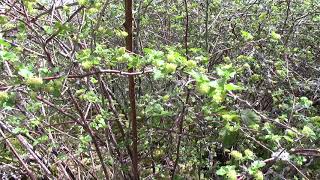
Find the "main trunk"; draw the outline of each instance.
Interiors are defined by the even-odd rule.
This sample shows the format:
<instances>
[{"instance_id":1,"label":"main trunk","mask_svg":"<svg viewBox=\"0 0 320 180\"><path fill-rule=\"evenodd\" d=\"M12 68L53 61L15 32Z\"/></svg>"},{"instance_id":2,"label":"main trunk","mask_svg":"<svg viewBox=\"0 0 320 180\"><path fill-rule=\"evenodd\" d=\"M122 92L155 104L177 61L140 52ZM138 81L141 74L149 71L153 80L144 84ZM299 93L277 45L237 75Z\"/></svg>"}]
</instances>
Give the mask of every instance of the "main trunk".
<instances>
[{"instance_id":1,"label":"main trunk","mask_svg":"<svg viewBox=\"0 0 320 180\"><path fill-rule=\"evenodd\" d=\"M130 108L130 117L132 128L132 153L133 151L132 158L132 169L133 179L137 180L138 178L139 180L138 163L138 156L137 147L138 143L137 130L136 107L135 92L135 81L134 76L129 76L129 88ZM133 5L132 0L125 0L125 29L128 34L126 38L126 50L132 52L133 50L133 32L132 34L133 29L132 24L133 18L132 9ZM129 72L133 72L134 70L135 69L131 68L130 67Z\"/></svg>"}]
</instances>

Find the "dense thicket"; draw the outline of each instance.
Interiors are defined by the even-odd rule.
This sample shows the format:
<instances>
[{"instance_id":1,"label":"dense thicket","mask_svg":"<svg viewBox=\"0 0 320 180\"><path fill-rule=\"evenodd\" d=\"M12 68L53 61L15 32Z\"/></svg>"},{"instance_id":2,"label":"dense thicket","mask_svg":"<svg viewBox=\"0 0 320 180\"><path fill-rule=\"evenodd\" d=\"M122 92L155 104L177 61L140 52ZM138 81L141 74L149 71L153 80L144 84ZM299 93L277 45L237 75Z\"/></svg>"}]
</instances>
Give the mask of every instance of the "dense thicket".
<instances>
[{"instance_id":1,"label":"dense thicket","mask_svg":"<svg viewBox=\"0 0 320 180\"><path fill-rule=\"evenodd\" d=\"M133 12L130 11L130 0L68 0L0 0L0 177L66 179L240 179L320 179L320 141L320 8L320 0L175 0L138 0L133 2ZM130 13L133 13L133 32L130 31ZM132 32L133 38L133 50L130 45Z\"/></svg>"}]
</instances>

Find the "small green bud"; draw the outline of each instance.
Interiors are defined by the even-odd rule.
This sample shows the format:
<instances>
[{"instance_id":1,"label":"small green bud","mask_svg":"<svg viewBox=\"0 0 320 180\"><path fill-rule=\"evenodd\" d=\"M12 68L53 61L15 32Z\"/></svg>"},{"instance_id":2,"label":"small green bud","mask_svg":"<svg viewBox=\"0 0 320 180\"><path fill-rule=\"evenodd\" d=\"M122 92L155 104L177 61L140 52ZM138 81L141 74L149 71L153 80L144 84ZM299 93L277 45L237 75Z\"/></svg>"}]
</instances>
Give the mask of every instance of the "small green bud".
<instances>
[{"instance_id":1,"label":"small green bud","mask_svg":"<svg viewBox=\"0 0 320 180\"><path fill-rule=\"evenodd\" d=\"M52 93L54 90L53 83L51 82L47 84L46 85L43 89L44 91L48 93Z\"/></svg>"},{"instance_id":2,"label":"small green bud","mask_svg":"<svg viewBox=\"0 0 320 180\"><path fill-rule=\"evenodd\" d=\"M88 3L88 1L86 0L78 0L79 5L87 5Z\"/></svg>"},{"instance_id":3,"label":"small green bud","mask_svg":"<svg viewBox=\"0 0 320 180\"><path fill-rule=\"evenodd\" d=\"M40 87L43 83L43 82L42 78L38 77L31 77L27 79L26 84L32 87L36 88Z\"/></svg>"},{"instance_id":4,"label":"small green bud","mask_svg":"<svg viewBox=\"0 0 320 180\"><path fill-rule=\"evenodd\" d=\"M275 40L280 40L281 39L281 35L276 33L277 32L272 31L271 34L271 38Z\"/></svg>"},{"instance_id":5,"label":"small green bud","mask_svg":"<svg viewBox=\"0 0 320 180\"><path fill-rule=\"evenodd\" d=\"M173 62L175 61L175 57L174 54L171 53L167 55L167 61L172 63Z\"/></svg>"},{"instance_id":6,"label":"small green bud","mask_svg":"<svg viewBox=\"0 0 320 180\"><path fill-rule=\"evenodd\" d=\"M170 98L170 96L168 95L166 95L162 97L163 101L167 102Z\"/></svg>"},{"instance_id":7,"label":"small green bud","mask_svg":"<svg viewBox=\"0 0 320 180\"><path fill-rule=\"evenodd\" d=\"M175 72L177 67L177 65L172 63L166 63L165 66L165 72L169 73L170 74Z\"/></svg>"},{"instance_id":8,"label":"small green bud","mask_svg":"<svg viewBox=\"0 0 320 180\"><path fill-rule=\"evenodd\" d=\"M4 91L0 91L0 102L4 102L8 100L9 98L9 97L8 93Z\"/></svg>"},{"instance_id":9,"label":"small green bud","mask_svg":"<svg viewBox=\"0 0 320 180\"><path fill-rule=\"evenodd\" d=\"M258 171L253 175L255 179L256 180L263 180L264 178L263 172L262 171Z\"/></svg>"},{"instance_id":10,"label":"small green bud","mask_svg":"<svg viewBox=\"0 0 320 180\"><path fill-rule=\"evenodd\" d=\"M99 27L98 30L98 32L105 32L105 28L103 27Z\"/></svg>"},{"instance_id":11,"label":"small green bud","mask_svg":"<svg viewBox=\"0 0 320 180\"><path fill-rule=\"evenodd\" d=\"M237 172L234 170L229 170L231 171L227 172L226 176L228 180L237 180Z\"/></svg>"},{"instance_id":12,"label":"small green bud","mask_svg":"<svg viewBox=\"0 0 320 180\"><path fill-rule=\"evenodd\" d=\"M121 47L118 49L118 53L121 55L125 54L126 50L126 48L125 47Z\"/></svg>"},{"instance_id":13,"label":"small green bud","mask_svg":"<svg viewBox=\"0 0 320 180\"><path fill-rule=\"evenodd\" d=\"M197 91L198 89L199 93L205 95L209 93L210 89L209 83L202 83L197 86Z\"/></svg>"},{"instance_id":14,"label":"small green bud","mask_svg":"<svg viewBox=\"0 0 320 180\"><path fill-rule=\"evenodd\" d=\"M128 35L129 34L125 31L116 31L116 35L120 37L127 37Z\"/></svg>"},{"instance_id":15,"label":"small green bud","mask_svg":"<svg viewBox=\"0 0 320 180\"><path fill-rule=\"evenodd\" d=\"M296 137L297 135L295 132L290 129L288 129L284 132L286 132L288 136L292 137Z\"/></svg>"},{"instance_id":16,"label":"small green bud","mask_svg":"<svg viewBox=\"0 0 320 180\"><path fill-rule=\"evenodd\" d=\"M84 70L90 70L93 66L93 64L89 61L84 61L81 63L81 67L82 66Z\"/></svg>"},{"instance_id":17,"label":"small green bud","mask_svg":"<svg viewBox=\"0 0 320 180\"><path fill-rule=\"evenodd\" d=\"M251 150L247 149L244 151L245 156L250 159L252 159L254 156L254 154Z\"/></svg>"},{"instance_id":18,"label":"small green bud","mask_svg":"<svg viewBox=\"0 0 320 180\"><path fill-rule=\"evenodd\" d=\"M187 62L186 60L186 67L190 69L192 69L196 67L197 65L196 61L192 60L188 60Z\"/></svg>"},{"instance_id":19,"label":"small green bud","mask_svg":"<svg viewBox=\"0 0 320 180\"><path fill-rule=\"evenodd\" d=\"M163 158L164 152L162 149L158 148L154 151L154 155L156 159L161 159L162 156Z\"/></svg>"},{"instance_id":20,"label":"small green bud","mask_svg":"<svg viewBox=\"0 0 320 180\"><path fill-rule=\"evenodd\" d=\"M95 14L99 12L99 9L95 8L89 8L88 13L91 14Z\"/></svg>"},{"instance_id":21,"label":"small green bud","mask_svg":"<svg viewBox=\"0 0 320 180\"><path fill-rule=\"evenodd\" d=\"M238 151L235 150L231 151L230 155L236 160L241 160L243 157L241 153Z\"/></svg>"}]
</instances>

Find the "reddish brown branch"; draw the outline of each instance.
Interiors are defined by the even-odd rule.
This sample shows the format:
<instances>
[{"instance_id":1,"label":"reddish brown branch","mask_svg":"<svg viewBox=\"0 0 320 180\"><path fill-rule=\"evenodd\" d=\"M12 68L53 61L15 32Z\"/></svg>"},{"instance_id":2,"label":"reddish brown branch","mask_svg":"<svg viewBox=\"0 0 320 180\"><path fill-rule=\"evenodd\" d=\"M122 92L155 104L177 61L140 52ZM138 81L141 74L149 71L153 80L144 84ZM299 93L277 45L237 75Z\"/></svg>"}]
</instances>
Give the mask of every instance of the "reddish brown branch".
<instances>
[{"instance_id":1,"label":"reddish brown branch","mask_svg":"<svg viewBox=\"0 0 320 180\"><path fill-rule=\"evenodd\" d=\"M99 70L90 72L83 74L76 75L72 74L67 76L67 78L72 79L80 78L84 78L90 76L102 74L115 74L127 76L134 76L143 74L152 73L153 71L154 70L149 70L137 72L124 72L119 70L115 70L105 69L103 70ZM57 75L59 76L46 77L42 79L47 80L51 80L58 79L62 77L64 77L64 75Z\"/></svg>"},{"instance_id":2,"label":"reddish brown branch","mask_svg":"<svg viewBox=\"0 0 320 180\"><path fill-rule=\"evenodd\" d=\"M70 94L71 99L75 106L80 116L85 129L87 133L91 136L92 140L93 143L96 149L97 154L99 158L101 164L105 177L106 180L108 180L110 179L110 175L104 162L102 154L99 146L95 136L90 127L86 121L86 119L78 103L75 99L71 91L69 90L68 89L69 96Z\"/></svg>"},{"instance_id":3,"label":"reddish brown branch","mask_svg":"<svg viewBox=\"0 0 320 180\"><path fill-rule=\"evenodd\" d=\"M136 111L135 87L135 80L134 76L129 76L129 89L130 109L130 116L132 128L132 142L133 140L132 149L133 153L132 158L132 166L133 178L134 180L138 180L139 178L138 163L138 152L137 148L138 144L137 126ZM133 22L132 24L133 18L133 4L132 0L125 0L125 22L124 26L126 31L129 34L126 38L126 49L131 52L133 51ZM135 69L131 68L128 71L132 73Z\"/></svg>"},{"instance_id":4,"label":"reddish brown branch","mask_svg":"<svg viewBox=\"0 0 320 180\"><path fill-rule=\"evenodd\" d=\"M72 20L83 8L84 10L84 6L80 6L67 20L63 23L62 27ZM54 38L64 29L60 28L48 38L46 39L45 43L46 45Z\"/></svg>"},{"instance_id":5,"label":"reddish brown branch","mask_svg":"<svg viewBox=\"0 0 320 180\"><path fill-rule=\"evenodd\" d=\"M304 156L313 156L320 157L320 149L294 149L290 151L291 153Z\"/></svg>"}]
</instances>

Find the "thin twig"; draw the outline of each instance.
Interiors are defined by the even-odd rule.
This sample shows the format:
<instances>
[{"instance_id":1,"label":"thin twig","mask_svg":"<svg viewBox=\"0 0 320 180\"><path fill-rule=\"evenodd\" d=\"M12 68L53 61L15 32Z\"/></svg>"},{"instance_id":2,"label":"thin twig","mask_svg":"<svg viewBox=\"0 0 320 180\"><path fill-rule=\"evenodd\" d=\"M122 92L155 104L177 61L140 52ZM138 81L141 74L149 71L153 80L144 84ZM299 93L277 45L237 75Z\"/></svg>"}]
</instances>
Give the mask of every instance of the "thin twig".
<instances>
[{"instance_id":1,"label":"thin twig","mask_svg":"<svg viewBox=\"0 0 320 180\"><path fill-rule=\"evenodd\" d=\"M83 74L76 75L72 74L71 74L65 77L70 78L68 79L84 78L90 76L101 74L115 74L127 76L133 76L145 74L151 73L154 71L152 70L146 70L138 72L126 72L118 70L104 69L100 69L102 70L98 70L90 72ZM45 77L42 79L47 80L53 80L58 79L64 77L66 76L63 75L59 75L57 76Z\"/></svg>"},{"instance_id":2,"label":"thin twig","mask_svg":"<svg viewBox=\"0 0 320 180\"><path fill-rule=\"evenodd\" d=\"M12 152L16 157L27 172L27 173L32 180L36 180L37 179L35 175L33 173L28 167L28 166L24 161L20 155L19 155L14 147L7 138L1 129L0 127L0 133L1 135L4 139L7 145L8 145Z\"/></svg>"}]
</instances>

